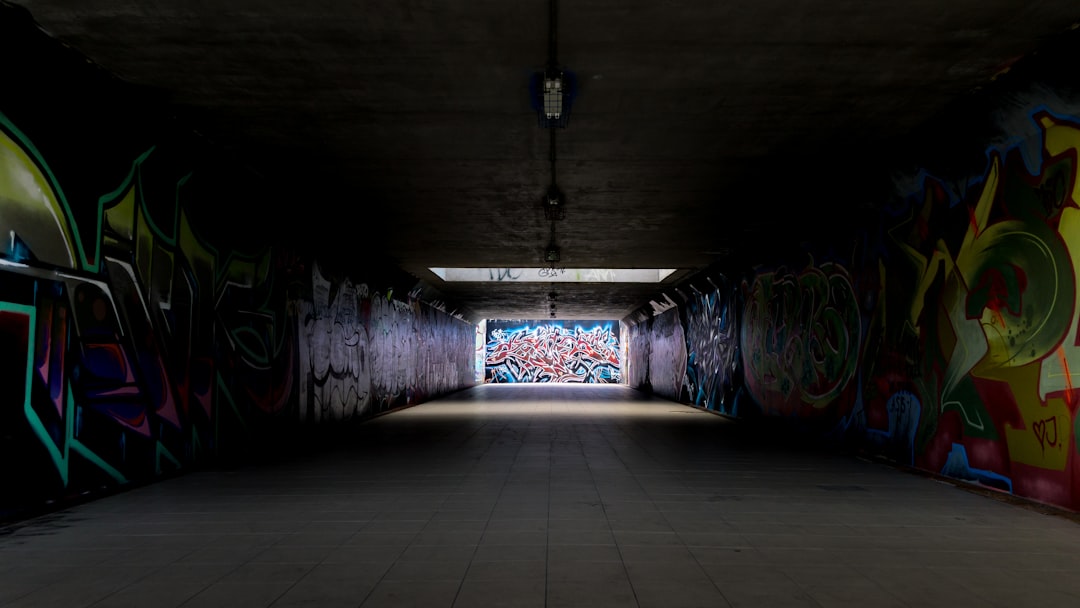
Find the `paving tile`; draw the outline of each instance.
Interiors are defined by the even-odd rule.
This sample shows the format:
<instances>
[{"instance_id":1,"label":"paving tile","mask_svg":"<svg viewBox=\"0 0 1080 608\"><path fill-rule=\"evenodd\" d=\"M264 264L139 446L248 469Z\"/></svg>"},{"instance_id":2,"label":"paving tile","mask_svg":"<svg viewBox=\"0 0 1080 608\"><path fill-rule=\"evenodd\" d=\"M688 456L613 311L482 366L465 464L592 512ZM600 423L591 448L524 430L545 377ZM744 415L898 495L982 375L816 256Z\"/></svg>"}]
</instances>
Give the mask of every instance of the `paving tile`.
<instances>
[{"instance_id":1,"label":"paving tile","mask_svg":"<svg viewBox=\"0 0 1080 608\"><path fill-rule=\"evenodd\" d=\"M460 581L382 581L375 586L359 607L364 608L450 608L453 604L461 585Z\"/></svg>"},{"instance_id":2,"label":"paving tile","mask_svg":"<svg viewBox=\"0 0 1080 608\"><path fill-rule=\"evenodd\" d=\"M1080 605L1080 526L1068 519L987 498L874 463L772 440L748 444L745 425L618 387L483 386L357 425L355 440L297 461L225 471L198 471L28 521L0 537L0 600L2 607L157 606L405 606L473 608L563 606L821 608L826 606L997 607Z\"/></svg>"},{"instance_id":3,"label":"paving tile","mask_svg":"<svg viewBox=\"0 0 1080 608\"><path fill-rule=\"evenodd\" d=\"M516 580L524 582L536 580L543 582L547 576L547 564L545 560L508 560L486 561L475 559L469 564L465 581L476 580L490 581Z\"/></svg>"},{"instance_id":4,"label":"paving tile","mask_svg":"<svg viewBox=\"0 0 1080 608\"><path fill-rule=\"evenodd\" d=\"M462 584L452 608L546 608L546 584L543 578L537 579L479 579L467 578Z\"/></svg>"},{"instance_id":5,"label":"paving tile","mask_svg":"<svg viewBox=\"0 0 1080 608\"><path fill-rule=\"evenodd\" d=\"M601 581L577 579L549 579L546 593L547 601L546 606L550 608L637 608L638 604L633 589L627 580L605 580Z\"/></svg>"},{"instance_id":6,"label":"paving tile","mask_svg":"<svg viewBox=\"0 0 1080 608\"><path fill-rule=\"evenodd\" d=\"M207 584L192 582L151 580L144 580L125 587L93 604L93 608L144 608L151 606L165 608L174 608L180 606L206 589Z\"/></svg>"},{"instance_id":7,"label":"paving tile","mask_svg":"<svg viewBox=\"0 0 1080 608\"><path fill-rule=\"evenodd\" d=\"M270 606L292 586L294 582L278 582L260 581L258 582L218 582L211 585L181 604L185 608L226 608L239 606L256 607L263 607Z\"/></svg>"},{"instance_id":8,"label":"paving tile","mask_svg":"<svg viewBox=\"0 0 1080 608\"><path fill-rule=\"evenodd\" d=\"M643 580L632 578L632 584L636 599L640 608L726 608L730 605L724 596L709 579L699 572L696 577L670 580L657 579Z\"/></svg>"}]
</instances>

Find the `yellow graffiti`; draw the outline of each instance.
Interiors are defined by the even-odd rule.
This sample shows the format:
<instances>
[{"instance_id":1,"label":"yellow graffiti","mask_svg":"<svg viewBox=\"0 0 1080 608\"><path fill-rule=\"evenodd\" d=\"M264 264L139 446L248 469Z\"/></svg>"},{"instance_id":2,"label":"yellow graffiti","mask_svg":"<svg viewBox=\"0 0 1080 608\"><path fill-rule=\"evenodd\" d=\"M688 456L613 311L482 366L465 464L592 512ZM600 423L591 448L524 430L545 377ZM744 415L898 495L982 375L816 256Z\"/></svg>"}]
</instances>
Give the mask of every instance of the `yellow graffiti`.
<instances>
[{"instance_id":1,"label":"yellow graffiti","mask_svg":"<svg viewBox=\"0 0 1080 608\"><path fill-rule=\"evenodd\" d=\"M230 285L251 288L266 281L271 273L269 252L252 259L229 256L221 263L218 253L207 245L193 229L185 211L181 208L177 210L176 225L171 234L158 232L157 223L150 218L136 181L132 180L119 196L104 209L104 220L113 234L106 236L106 242L128 241L134 249L136 266L142 283L148 291L156 290L159 295L168 299L168 291L173 284L177 252L187 261L197 284L217 294ZM184 185L183 179L177 187Z\"/></svg>"},{"instance_id":2,"label":"yellow graffiti","mask_svg":"<svg viewBox=\"0 0 1080 608\"><path fill-rule=\"evenodd\" d=\"M1080 260L1080 248L1068 246L1080 242L1080 211L1073 205L1064 205L1060 212L1056 235L1048 223L1010 221L994 224L970 243L971 265L976 267L985 249L979 248L977 241L986 238L992 243L1006 242L1010 253L1028 269L1038 269L1042 280L1029 282L1024 294L1024 314L1020 316L984 314L981 320L991 352L973 371L974 375L1003 381L1010 387L1024 424L1019 429L1006 424L1007 445L1012 461L1063 472L1074 443L1073 416L1069 402L1070 395L1049 397L1052 393L1070 390L1074 385L1067 362L1080 360L1080 351L1075 344L1078 322L1075 288ZM1038 121L1044 132L1044 143L1048 159L1058 157L1064 153L1080 151L1080 130L1045 116ZM1075 203L1080 190L1074 177L1072 190L1065 201ZM1067 269L1062 262L1066 257L1071 261Z\"/></svg>"},{"instance_id":3,"label":"yellow graffiti","mask_svg":"<svg viewBox=\"0 0 1080 608\"><path fill-rule=\"evenodd\" d=\"M1059 267L1059 239L1047 223L1038 221L1004 220L988 225L990 211L998 194L1000 158L995 154L992 159L991 174L973 212L972 222L957 255L956 265L969 292L989 272L998 271L1003 264L1001 251L1007 251L1010 259L1020 266L1021 271L1044 273L1050 275L1028 283L1023 291L1023 307L1015 314L1004 314L990 307L983 308L979 321L986 338L988 349L976 372L1000 366L1019 366L1044 359L1055 349L1065 328L1062 319L1069 318L1064 309L1071 306L1071 277L1066 277Z\"/></svg>"},{"instance_id":4,"label":"yellow graffiti","mask_svg":"<svg viewBox=\"0 0 1080 608\"><path fill-rule=\"evenodd\" d=\"M968 425L983 431L988 423L979 412L952 394L967 374L987 354L987 341L978 319L968 319L965 308L965 297L968 291L966 282L944 240L937 238L929 258L914 247L898 238L896 243L914 265L919 278L912 301L907 322L909 331L917 335L928 295L936 283L940 273L943 277L940 310L931 311L931 318L938 320L938 345L949 361L940 393L935 396L939 410L954 409L959 411ZM993 200L992 192L996 191L999 178L999 166L995 161L988 172L980 202ZM933 203L932 193L928 190L919 214L924 222L929 222ZM970 232L966 235L961 249L975 239ZM976 214L988 215L987 208L978 208Z\"/></svg>"},{"instance_id":5,"label":"yellow graffiti","mask_svg":"<svg viewBox=\"0 0 1080 608\"><path fill-rule=\"evenodd\" d=\"M105 225L122 239L129 242L134 240L136 199L134 188L129 188L121 198L111 207L103 210ZM112 244L118 241L110 235L105 234L106 243Z\"/></svg>"},{"instance_id":6,"label":"yellow graffiti","mask_svg":"<svg viewBox=\"0 0 1080 608\"><path fill-rule=\"evenodd\" d=\"M77 263L75 241L62 206L45 175L22 148L4 132L0 131L0 239L7 239L16 234L41 262L74 269Z\"/></svg>"},{"instance_id":7,"label":"yellow graffiti","mask_svg":"<svg viewBox=\"0 0 1080 608\"><path fill-rule=\"evenodd\" d=\"M941 410L957 409L972 428L983 429L988 423L975 407L967 407L957 389L966 376L1002 381L1013 394L1021 422L1004 425L1011 461L1056 471L1064 470L1075 441L1073 429L1074 390L1080 380L1068 364L1080 361L1080 348L1076 344L1080 323L1076 300L1080 251L1080 235L1080 182L1075 177L1075 166L1070 172L1071 188L1058 212L1056 225L1036 217L1012 216L994 220L993 211L1003 195L1002 160L996 153L992 154L981 192L970 212L970 223L954 256L942 238L934 241L931 248L921 248L919 227L930 223L934 197L929 187L921 207L905 226L912 232L893 235L896 243L916 269L917 281L906 322L913 333L931 329L947 362L937 404ZM1043 115L1038 121L1044 132L1044 171L1060 158L1080 158L1080 128ZM939 288L937 300L929 296ZM932 303L936 310L923 310Z\"/></svg>"},{"instance_id":8,"label":"yellow graffiti","mask_svg":"<svg viewBox=\"0 0 1080 608\"><path fill-rule=\"evenodd\" d=\"M1051 398L1044 404L1034 399L1017 398L1017 405L1024 424L1019 428L1013 428L1008 422L1004 425L1010 459L1015 462L1057 471L1064 471L1072 447L1073 438L1072 427L1072 417L1064 400L1060 398ZM1019 396L1037 394L1040 370L1038 362L1023 366L997 369L996 377L1008 383L1013 393Z\"/></svg>"},{"instance_id":9,"label":"yellow graffiti","mask_svg":"<svg viewBox=\"0 0 1080 608\"><path fill-rule=\"evenodd\" d=\"M1080 368L1080 347L1075 343L1080 334L1080 309L1075 304L1069 328L1056 356L1045 358L1042 362L1038 390L1039 399L1046 400L1048 394L1080 388L1080 374L1076 368ZM1069 153L1080 159L1080 129L1057 121L1047 115L1040 118L1040 124L1045 133L1044 146L1047 154L1054 157ZM1074 284L1080 284L1080 209L1071 206L1062 209L1058 226L1058 230L1067 246L1072 267ZM1069 199L1075 203L1080 202L1080 180L1074 178ZM1073 370L1069 366L1069 362L1073 362Z\"/></svg>"}]
</instances>

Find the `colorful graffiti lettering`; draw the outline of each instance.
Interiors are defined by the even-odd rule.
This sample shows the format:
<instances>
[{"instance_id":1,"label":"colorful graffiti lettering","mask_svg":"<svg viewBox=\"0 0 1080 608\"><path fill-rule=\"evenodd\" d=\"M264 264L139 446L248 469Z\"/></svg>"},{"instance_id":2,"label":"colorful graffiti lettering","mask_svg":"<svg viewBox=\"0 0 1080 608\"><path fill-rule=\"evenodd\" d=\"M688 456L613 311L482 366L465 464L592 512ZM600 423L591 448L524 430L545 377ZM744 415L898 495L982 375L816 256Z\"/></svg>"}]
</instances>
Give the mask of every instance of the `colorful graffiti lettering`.
<instances>
[{"instance_id":1,"label":"colorful graffiti lettering","mask_svg":"<svg viewBox=\"0 0 1080 608\"><path fill-rule=\"evenodd\" d=\"M470 324L411 296L406 303L345 278L325 278L316 264L287 250L266 248L252 255L214 245L189 218L190 205L229 196L219 191L234 175L207 167L196 172L183 167L167 142L116 164L117 187L96 197L90 217L82 200L77 215L45 158L11 121L0 113L0 344L26 362L3 371L5 404L20 404L19 409L0 408L5 434L0 440L0 454L30 454L31 466L5 473L2 481L17 500L0 500L0 515L28 505L109 485L148 479L198 463L246 457L247 450L291 425L353 419L474 384L476 331Z\"/></svg>"},{"instance_id":2,"label":"colorful graffiti lettering","mask_svg":"<svg viewBox=\"0 0 1080 608\"><path fill-rule=\"evenodd\" d=\"M574 382L601 383L620 382L620 353L618 336L610 329L610 322L587 329L578 324L569 329L558 323L551 323L534 326L511 327L488 320L488 336L485 361L487 382Z\"/></svg>"},{"instance_id":3,"label":"colorful graffiti lettering","mask_svg":"<svg viewBox=\"0 0 1080 608\"><path fill-rule=\"evenodd\" d=\"M692 288L692 294L681 312L685 316L687 352L686 386L690 403L730 414L736 414L734 396L740 381L738 376L740 360L739 352L737 292L728 285L726 278L708 279L709 287L705 292Z\"/></svg>"},{"instance_id":4,"label":"colorful graffiti lettering","mask_svg":"<svg viewBox=\"0 0 1080 608\"><path fill-rule=\"evenodd\" d=\"M740 336L747 388L766 413L812 415L826 407L846 388L855 374L861 340L861 326L856 296L847 270L838 264L828 262L817 265L812 263L797 274L784 269L757 274L747 289L744 317Z\"/></svg>"},{"instance_id":5,"label":"colorful graffiti lettering","mask_svg":"<svg viewBox=\"0 0 1080 608\"><path fill-rule=\"evenodd\" d=\"M249 393L243 403L271 412L280 409L290 393L291 369L287 362L273 380L274 398L254 394L257 361L270 369L275 358L292 350L287 323L270 311L269 254L253 258L220 254L195 235L187 220L183 202L190 173L177 179L170 200L151 200L146 193L143 166L155 162L156 147L137 157L116 189L99 197L93 231L76 223L69 202L44 157L12 122L0 113L0 200L5 201L0 226L8 245L0 251L0 306L29 318L25 421L50 455L52 473L37 481L43 494L71 492L102 475L116 483L154 475L220 452L223 427L217 401L231 404L230 413L242 419L232 387L240 384ZM216 331L234 337L233 348L223 349L208 338Z\"/></svg>"},{"instance_id":6,"label":"colorful graffiti lettering","mask_svg":"<svg viewBox=\"0 0 1080 608\"><path fill-rule=\"evenodd\" d=\"M925 175L921 191L912 194L912 212L889 232L893 249L906 264L889 266L882 274L892 293L907 293L908 308L877 313L891 344L917 343L916 355L894 351L869 362L868 420L881 420L875 411L879 397L898 389L896 380L884 381L902 359L911 359L903 388L919 395L922 413L917 435L912 438L915 465L935 471L949 471L958 446L964 448L965 467L993 474L991 481L999 487L1004 481L1017 493L1060 504L1077 505L1071 470L1075 465L1077 391L1069 363L1077 359L1078 321L1076 285L1080 258L1080 213L1076 161L1080 147L1080 126L1041 109L1032 115L1033 135L1041 141L1039 158L1025 158L1020 147L988 150L988 171L974 183L969 200L946 194L956 189ZM967 219L959 236L944 229L957 210Z\"/></svg>"},{"instance_id":7,"label":"colorful graffiti lettering","mask_svg":"<svg viewBox=\"0 0 1080 608\"><path fill-rule=\"evenodd\" d=\"M481 319L475 326L475 382L482 383L484 379L484 370L486 338L487 330L485 319Z\"/></svg>"}]
</instances>

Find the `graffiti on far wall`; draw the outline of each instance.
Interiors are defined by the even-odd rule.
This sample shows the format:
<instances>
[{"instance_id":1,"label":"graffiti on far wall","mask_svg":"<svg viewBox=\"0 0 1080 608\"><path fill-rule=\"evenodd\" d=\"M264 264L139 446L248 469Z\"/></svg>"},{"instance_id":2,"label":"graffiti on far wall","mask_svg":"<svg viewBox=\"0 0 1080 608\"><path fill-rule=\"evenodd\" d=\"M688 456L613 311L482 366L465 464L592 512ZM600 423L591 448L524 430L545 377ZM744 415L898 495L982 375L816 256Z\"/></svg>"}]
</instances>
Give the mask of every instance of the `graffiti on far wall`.
<instances>
[{"instance_id":1,"label":"graffiti on far wall","mask_svg":"<svg viewBox=\"0 0 1080 608\"><path fill-rule=\"evenodd\" d=\"M556 382L619 383L621 371L619 337L613 329L614 322L572 322L540 322L534 325L529 322L514 323L488 320L487 324L488 334L485 359L486 381L496 383L519 382Z\"/></svg>"}]
</instances>

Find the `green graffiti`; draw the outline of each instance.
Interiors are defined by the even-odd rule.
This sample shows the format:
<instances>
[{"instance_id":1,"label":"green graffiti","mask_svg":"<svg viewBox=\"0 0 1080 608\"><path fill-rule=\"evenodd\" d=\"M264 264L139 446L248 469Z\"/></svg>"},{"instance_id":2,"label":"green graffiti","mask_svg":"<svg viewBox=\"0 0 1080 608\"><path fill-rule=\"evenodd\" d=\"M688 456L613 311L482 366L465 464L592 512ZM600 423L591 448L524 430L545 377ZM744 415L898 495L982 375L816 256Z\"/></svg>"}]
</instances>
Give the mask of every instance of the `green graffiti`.
<instances>
[{"instance_id":1,"label":"green graffiti","mask_svg":"<svg viewBox=\"0 0 1080 608\"><path fill-rule=\"evenodd\" d=\"M142 190L141 166L157 147L155 145L135 159L128 174L118 187L111 192L101 196L98 201L99 209L99 216L120 204L128 194L134 184L138 206L141 210L142 216L157 238L162 240L171 247L175 245L175 238L168 235L157 226L147 206ZM103 224L102 217L98 217L98 241L101 236L101 229Z\"/></svg>"},{"instance_id":2,"label":"green graffiti","mask_svg":"<svg viewBox=\"0 0 1080 608\"><path fill-rule=\"evenodd\" d=\"M0 111L0 126L14 137L20 147L32 158L34 163L46 176L49 186L63 210L65 223L64 229L69 230L79 257L79 268L96 274L101 268L101 238L105 207L111 199L111 193L100 198L95 216L96 225L94 230L93 249L88 252L78 225L74 220L72 209L58 180L49 165L30 139ZM152 148L136 160L126 182L129 184L136 167L152 152Z\"/></svg>"},{"instance_id":3,"label":"green graffiti","mask_svg":"<svg viewBox=\"0 0 1080 608\"><path fill-rule=\"evenodd\" d=\"M861 327L857 302L847 271L837 264L825 263L815 267L812 263L796 275L790 272L763 273L756 276L747 299L742 330L743 356L748 386L756 400L767 409L791 414L804 403L817 410L826 407L843 391L855 374L861 340Z\"/></svg>"},{"instance_id":4,"label":"green graffiti","mask_svg":"<svg viewBox=\"0 0 1080 608\"><path fill-rule=\"evenodd\" d=\"M1080 416L1075 416L1074 419L1074 442L1073 440L1074 449L1080 454Z\"/></svg>"},{"instance_id":5,"label":"green graffiti","mask_svg":"<svg viewBox=\"0 0 1080 608\"><path fill-rule=\"evenodd\" d=\"M167 460L177 469L183 468L180 462L160 441L156 442L155 461L155 474L160 476L163 470L162 463L163 459Z\"/></svg>"},{"instance_id":6,"label":"green graffiti","mask_svg":"<svg viewBox=\"0 0 1080 608\"><path fill-rule=\"evenodd\" d=\"M215 383L218 397L215 401L220 403L222 401L227 404L237 420L246 434L250 437L250 432L248 428L244 417L241 413L237 404L220 373L215 373L216 380ZM215 430L214 435L215 439L220 439L221 408L219 408L217 414L214 418ZM215 447L220 450L220 444L215 441Z\"/></svg>"},{"instance_id":7,"label":"green graffiti","mask_svg":"<svg viewBox=\"0 0 1080 608\"><path fill-rule=\"evenodd\" d=\"M259 332L250 327L238 327L230 332L232 338L235 346L245 354L245 358L255 365L262 366L270 365L271 357L267 349L267 346Z\"/></svg>"},{"instance_id":8,"label":"green graffiti","mask_svg":"<svg viewBox=\"0 0 1080 608\"><path fill-rule=\"evenodd\" d=\"M949 400L941 403L941 412L957 411L964 423L964 433L968 436L996 441L1000 438L997 430L976 389L975 383L970 376L965 376L949 394Z\"/></svg>"}]
</instances>

